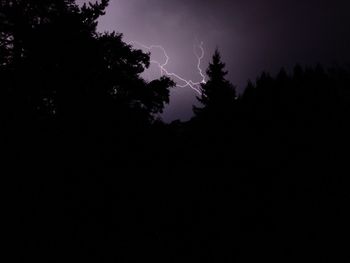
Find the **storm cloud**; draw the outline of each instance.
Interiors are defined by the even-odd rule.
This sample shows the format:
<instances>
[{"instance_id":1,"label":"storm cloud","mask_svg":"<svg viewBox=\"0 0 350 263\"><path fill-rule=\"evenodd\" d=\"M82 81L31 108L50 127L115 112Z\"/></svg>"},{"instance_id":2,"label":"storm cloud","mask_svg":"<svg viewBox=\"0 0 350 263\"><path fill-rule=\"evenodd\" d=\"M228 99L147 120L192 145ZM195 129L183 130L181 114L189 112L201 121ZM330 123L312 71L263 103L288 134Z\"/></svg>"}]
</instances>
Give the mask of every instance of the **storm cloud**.
<instances>
[{"instance_id":1,"label":"storm cloud","mask_svg":"<svg viewBox=\"0 0 350 263\"><path fill-rule=\"evenodd\" d=\"M265 1L257 0L166 0L111 0L105 16L99 20L99 31L115 31L123 33L125 41L139 41L145 44L159 44L165 47L171 59L168 67L169 71L175 72L189 79L199 80L199 76L195 69L196 59L193 53L193 45L203 40L206 53L206 57L202 62L205 69L214 50L218 47L229 72L229 79L238 86L238 90L242 91L248 79L254 79L263 70L269 71L273 73L283 66L289 69L297 63L304 65L312 65L316 63L321 63L327 65L350 63L350 18L349 14L350 2L343 0L301 0L287 1L269 0ZM187 119L191 116L191 105L196 101L194 92L189 89L175 88L172 93L171 101L163 117L167 121L178 118Z\"/></svg>"}]
</instances>

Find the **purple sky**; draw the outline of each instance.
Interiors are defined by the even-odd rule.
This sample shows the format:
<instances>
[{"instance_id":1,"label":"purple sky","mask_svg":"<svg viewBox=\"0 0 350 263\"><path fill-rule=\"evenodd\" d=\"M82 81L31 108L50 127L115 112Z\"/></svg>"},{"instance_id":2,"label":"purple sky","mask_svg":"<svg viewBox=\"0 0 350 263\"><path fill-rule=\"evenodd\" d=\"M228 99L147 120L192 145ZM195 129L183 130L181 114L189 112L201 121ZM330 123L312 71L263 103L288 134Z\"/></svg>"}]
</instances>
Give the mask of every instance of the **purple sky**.
<instances>
[{"instance_id":1,"label":"purple sky","mask_svg":"<svg viewBox=\"0 0 350 263\"><path fill-rule=\"evenodd\" d=\"M215 47L219 47L229 72L229 79L237 86L239 91L243 89L248 79L254 79L263 69L273 73L283 66L289 68L296 63L305 64L314 64L318 62L325 64L350 63L350 0L210 0L110 0L110 5L105 16L99 20L99 31L115 31L123 33L125 41L138 41L147 45L156 44L162 45L168 52L170 59L167 69L189 79L200 80L196 67L196 58L193 53L193 45L203 40L206 55L203 61L203 68L206 68ZM195 102L196 93L188 88L177 88L172 91L170 104L163 115L164 120L168 121L179 118L186 120L192 115L192 106ZM156 52L152 55L157 59L161 59L161 54ZM154 75L155 71L151 69L150 74Z\"/></svg>"}]
</instances>

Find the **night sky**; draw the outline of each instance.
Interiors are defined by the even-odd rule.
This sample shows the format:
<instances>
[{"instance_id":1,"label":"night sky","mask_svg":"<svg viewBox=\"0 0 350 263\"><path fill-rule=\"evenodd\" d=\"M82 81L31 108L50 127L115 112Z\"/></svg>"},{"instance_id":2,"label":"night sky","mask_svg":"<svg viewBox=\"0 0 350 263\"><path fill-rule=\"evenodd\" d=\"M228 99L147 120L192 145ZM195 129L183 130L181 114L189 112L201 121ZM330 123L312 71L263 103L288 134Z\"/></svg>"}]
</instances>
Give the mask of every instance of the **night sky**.
<instances>
[{"instance_id":1,"label":"night sky","mask_svg":"<svg viewBox=\"0 0 350 263\"><path fill-rule=\"evenodd\" d=\"M124 41L138 41L147 45L156 44L162 45L168 52L170 59L167 69L188 79L199 81L200 77L196 69L196 58L193 53L193 45L203 41L206 55L203 61L203 68L205 69L215 48L218 47L229 72L229 79L242 91L248 79L254 80L261 71L265 70L274 73L283 66L289 69L297 63L304 65L312 65L318 62L327 65L350 63L350 0L214 0L111 0L106 14L99 22L99 31L116 31L124 34ZM188 88L177 88L172 91L170 104L163 115L164 120L168 121L180 118L184 121L192 116L192 106L195 102L196 93ZM158 60L162 60L162 54L155 52L152 56ZM149 75L154 75L159 72L151 69Z\"/></svg>"}]
</instances>

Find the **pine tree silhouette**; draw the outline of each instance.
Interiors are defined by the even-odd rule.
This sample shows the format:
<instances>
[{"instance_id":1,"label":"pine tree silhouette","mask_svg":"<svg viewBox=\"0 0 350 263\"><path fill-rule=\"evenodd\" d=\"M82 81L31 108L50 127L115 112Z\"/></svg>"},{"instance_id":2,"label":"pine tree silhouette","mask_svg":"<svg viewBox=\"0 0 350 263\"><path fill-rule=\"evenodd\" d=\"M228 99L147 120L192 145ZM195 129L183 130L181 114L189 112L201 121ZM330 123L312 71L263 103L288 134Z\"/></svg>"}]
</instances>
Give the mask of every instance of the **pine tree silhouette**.
<instances>
[{"instance_id":1,"label":"pine tree silhouette","mask_svg":"<svg viewBox=\"0 0 350 263\"><path fill-rule=\"evenodd\" d=\"M230 113L233 105L236 99L236 91L234 86L225 78L228 73L225 69L225 64L221 60L221 56L217 48L206 72L209 78L209 79L206 83L201 85L201 96L197 97L198 101L202 104L202 107L193 107L193 111L197 117L222 117Z\"/></svg>"}]
</instances>

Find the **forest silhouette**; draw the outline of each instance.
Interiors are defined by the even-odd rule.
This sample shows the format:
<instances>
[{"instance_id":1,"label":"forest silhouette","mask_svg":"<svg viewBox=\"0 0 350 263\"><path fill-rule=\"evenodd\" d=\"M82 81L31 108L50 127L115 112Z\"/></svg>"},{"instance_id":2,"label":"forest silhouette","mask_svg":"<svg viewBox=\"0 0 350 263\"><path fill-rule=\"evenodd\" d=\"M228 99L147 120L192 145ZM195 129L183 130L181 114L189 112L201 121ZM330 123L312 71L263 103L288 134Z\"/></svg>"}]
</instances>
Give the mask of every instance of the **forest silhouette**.
<instances>
[{"instance_id":1,"label":"forest silhouette","mask_svg":"<svg viewBox=\"0 0 350 263\"><path fill-rule=\"evenodd\" d=\"M72 0L0 0L0 106L2 165L6 197L10 210L6 215L12 227L11 236L15 239L13 256L17 262L131 262L149 261L158 262L253 262L265 260L280 262L350 262L346 243L339 240L348 237L349 182L348 155L350 143L350 68L346 66L327 68L317 65L306 67L298 65L290 72L282 68L275 77L265 72L249 83L242 94L238 94L234 85L226 78L227 72L219 51L215 51L207 71L208 81L201 85L200 106L193 107L194 116L190 121L165 123L158 117L169 100L170 91L176 84L166 76L147 82L140 74L150 66L150 56L124 42L121 34L114 32L100 33L96 31L97 21L108 5L108 0L102 0L97 3L79 6Z\"/></svg>"}]
</instances>

